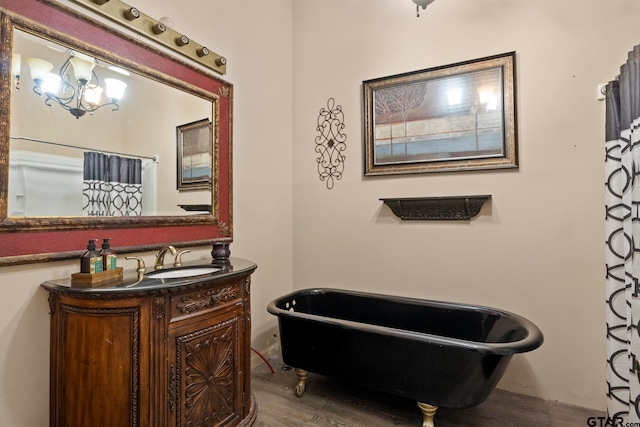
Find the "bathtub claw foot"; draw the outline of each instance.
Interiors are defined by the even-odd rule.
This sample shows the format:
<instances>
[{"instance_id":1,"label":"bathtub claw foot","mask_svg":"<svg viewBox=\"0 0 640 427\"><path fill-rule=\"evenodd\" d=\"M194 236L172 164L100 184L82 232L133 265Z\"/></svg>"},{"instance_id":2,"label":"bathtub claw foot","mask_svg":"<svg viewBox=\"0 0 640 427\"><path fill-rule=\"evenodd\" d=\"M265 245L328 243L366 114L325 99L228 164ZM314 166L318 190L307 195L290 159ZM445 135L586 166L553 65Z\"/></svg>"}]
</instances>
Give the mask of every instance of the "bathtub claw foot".
<instances>
[{"instance_id":1,"label":"bathtub claw foot","mask_svg":"<svg viewBox=\"0 0 640 427\"><path fill-rule=\"evenodd\" d=\"M417 404L421 410L423 414L423 422L422 427L434 427L434 417L438 408L439 407L419 402Z\"/></svg>"},{"instance_id":2,"label":"bathtub claw foot","mask_svg":"<svg viewBox=\"0 0 640 427\"><path fill-rule=\"evenodd\" d=\"M303 394L305 390L305 386L306 380L309 374L309 372L302 369L296 368L294 368L294 372L295 372L298 378L298 382L295 388L295 395L300 398Z\"/></svg>"}]
</instances>

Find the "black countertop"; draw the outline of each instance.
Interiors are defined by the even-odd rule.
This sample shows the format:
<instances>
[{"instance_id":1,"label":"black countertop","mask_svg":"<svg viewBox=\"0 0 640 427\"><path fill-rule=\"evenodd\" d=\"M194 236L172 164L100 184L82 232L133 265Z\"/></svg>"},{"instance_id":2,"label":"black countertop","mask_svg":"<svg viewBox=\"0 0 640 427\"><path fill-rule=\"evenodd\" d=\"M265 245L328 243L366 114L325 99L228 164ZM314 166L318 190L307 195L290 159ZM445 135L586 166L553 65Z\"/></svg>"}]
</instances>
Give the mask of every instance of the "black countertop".
<instances>
[{"instance_id":1,"label":"black countertop","mask_svg":"<svg viewBox=\"0 0 640 427\"><path fill-rule=\"evenodd\" d=\"M178 269L186 269L196 267L215 267L220 269L212 273L188 277L174 278L154 278L146 275L153 273L154 269L148 269L142 277L135 269L125 270L121 280L96 284L73 284L71 278L46 281L40 285L49 291L79 296L83 295L88 298L105 297L115 298L129 296L133 294L165 294L192 288L197 288L202 285L207 285L214 281L226 282L240 276L251 274L258 266L251 261L237 258L230 258L224 262L200 260L185 262ZM168 271L177 270L173 267L165 267L162 271Z\"/></svg>"}]
</instances>

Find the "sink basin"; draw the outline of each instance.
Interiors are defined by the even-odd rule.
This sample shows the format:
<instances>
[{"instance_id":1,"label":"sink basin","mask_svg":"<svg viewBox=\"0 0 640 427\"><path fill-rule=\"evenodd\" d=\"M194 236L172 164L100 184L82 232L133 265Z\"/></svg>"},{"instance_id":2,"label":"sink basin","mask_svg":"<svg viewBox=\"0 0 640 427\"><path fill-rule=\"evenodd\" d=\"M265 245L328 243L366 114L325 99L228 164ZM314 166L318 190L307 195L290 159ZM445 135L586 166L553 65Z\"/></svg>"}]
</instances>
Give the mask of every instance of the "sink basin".
<instances>
[{"instance_id":1,"label":"sink basin","mask_svg":"<svg viewBox=\"0 0 640 427\"><path fill-rule=\"evenodd\" d=\"M179 268L167 270L157 270L146 274L147 277L152 278L158 279L181 278L185 278L214 273L220 270L220 268L207 266L205 267L193 267Z\"/></svg>"}]
</instances>

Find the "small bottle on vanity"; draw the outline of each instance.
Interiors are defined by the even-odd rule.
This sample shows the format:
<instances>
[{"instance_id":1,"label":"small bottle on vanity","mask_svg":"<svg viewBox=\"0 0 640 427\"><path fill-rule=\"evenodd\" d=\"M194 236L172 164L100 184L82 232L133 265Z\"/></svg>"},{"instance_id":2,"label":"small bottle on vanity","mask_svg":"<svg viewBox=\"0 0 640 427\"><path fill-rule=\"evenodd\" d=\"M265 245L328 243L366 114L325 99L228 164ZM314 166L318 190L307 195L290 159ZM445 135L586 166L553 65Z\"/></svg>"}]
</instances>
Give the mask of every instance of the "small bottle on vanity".
<instances>
[{"instance_id":1,"label":"small bottle on vanity","mask_svg":"<svg viewBox=\"0 0 640 427\"><path fill-rule=\"evenodd\" d=\"M96 239L90 239L87 246L87 251L83 254L80 261L81 267L81 273L97 273L103 271L103 261L101 256L96 249Z\"/></svg>"},{"instance_id":2,"label":"small bottle on vanity","mask_svg":"<svg viewBox=\"0 0 640 427\"><path fill-rule=\"evenodd\" d=\"M104 238L102 245L102 250L99 252L102 258L103 271L112 270L116 269L116 254L110 247L110 238Z\"/></svg>"}]
</instances>

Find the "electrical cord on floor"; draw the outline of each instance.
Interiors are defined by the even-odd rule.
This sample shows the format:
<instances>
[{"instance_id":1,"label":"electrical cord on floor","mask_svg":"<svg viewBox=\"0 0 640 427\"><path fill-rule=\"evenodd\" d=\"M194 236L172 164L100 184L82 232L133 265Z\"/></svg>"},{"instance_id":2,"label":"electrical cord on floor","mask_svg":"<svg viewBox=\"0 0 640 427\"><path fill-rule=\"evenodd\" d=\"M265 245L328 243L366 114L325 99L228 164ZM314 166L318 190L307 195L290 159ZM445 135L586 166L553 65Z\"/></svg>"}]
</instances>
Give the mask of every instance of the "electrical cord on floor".
<instances>
[{"instance_id":1,"label":"electrical cord on floor","mask_svg":"<svg viewBox=\"0 0 640 427\"><path fill-rule=\"evenodd\" d=\"M272 374L276 373L272 366L264 356L259 352L252 347L251 350L257 354L264 362L269 368Z\"/></svg>"}]
</instances>

